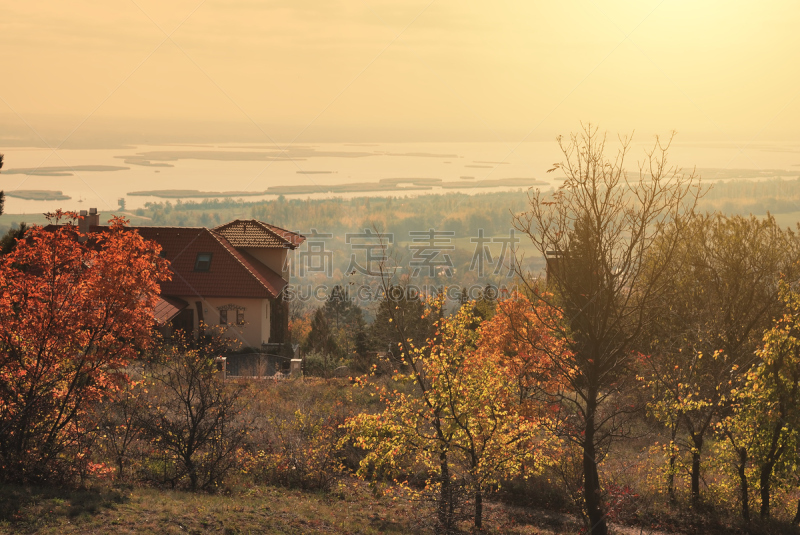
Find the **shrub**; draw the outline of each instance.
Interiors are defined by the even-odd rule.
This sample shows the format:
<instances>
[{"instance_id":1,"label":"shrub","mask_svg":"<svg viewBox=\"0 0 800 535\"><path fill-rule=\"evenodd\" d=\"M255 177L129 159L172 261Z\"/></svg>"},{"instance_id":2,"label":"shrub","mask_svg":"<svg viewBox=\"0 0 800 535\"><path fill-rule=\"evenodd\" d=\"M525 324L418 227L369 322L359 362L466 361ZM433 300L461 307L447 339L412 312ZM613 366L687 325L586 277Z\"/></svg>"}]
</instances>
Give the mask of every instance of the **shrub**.
<instances>
[{"instance_id":1,"label":"shrub","mask_svg":"<svg viewBox=\"0 0 800 535\"><path fill-rule=\"evenodd\" d=\"M138 421L144 436L153 446L149 454L150 477L169 483L174 487L187 479L190 490L212 490L221 482L225 475L236 463L236 452L242 444L248 431L248 424L239 418L245 406L246 398L243 394L247 383L223 381L217 370L214 360L200 351L176 347L162 362L150 366L145 379L144 397L146 406Z\"/></svg>"},{"instance_id":2,"label":"shrub","mask_svg":"<svg viewBox=\"0 0 800 535\"><path fill-rule=\"evenodd\" d=\"M255 423L245 469L257 482L296 488L327 490L343 473L345 464L355 466L358 462L348 458L348 451L338 445L344 433L340 428L349 415L366 408L363 401L354 399L348 383L342 380L306 379L301 380L287 380L261 383L253 392Z\"/></svg>"}]
</instances>

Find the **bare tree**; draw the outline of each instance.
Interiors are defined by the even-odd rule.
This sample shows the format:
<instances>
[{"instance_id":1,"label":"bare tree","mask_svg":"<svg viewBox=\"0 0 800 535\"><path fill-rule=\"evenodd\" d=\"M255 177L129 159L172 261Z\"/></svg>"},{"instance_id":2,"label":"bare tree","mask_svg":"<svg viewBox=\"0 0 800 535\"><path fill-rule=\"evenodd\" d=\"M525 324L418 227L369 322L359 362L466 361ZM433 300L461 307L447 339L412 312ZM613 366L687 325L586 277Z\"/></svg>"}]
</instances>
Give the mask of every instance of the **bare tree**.
<instances>
[{"instance_id":1,"label":"bare tree","mask_svg":"<svg viewBox=\"0 0 800 535\"><path fill-rule=\"evenodd\" d=\"M110 401L106 405L100 415L99 427L103 434L102 444L115 461L117 469L116 480L125 480L125 468L131 463L131 453L140 437L142 429L138 422L144 414L145 406L143 393L144 387L140 381L133 381L128 384ZM132 372L141 375L140 370L133 368Z\"/></svg>"},{"instance_id":2,"label":"bare tree","mask_svg":"<svg viewBox=\"0 0 800 535\"><path fill-rule=\"evenodd\" d=\"M163 478L174 485L188 475L190 490L212 490L236 463L235 451L243 443L251 423L240 420L246 404L243 394L246 384L224 380L215 363L212 353L207 350L214 342L197 349L190 349L179 340L176 344L167 347L161 362L152 362L145 374L146 409L141 411L138 424L142 427L142 435L153 443L155 450L174 463L177 470Z\"/></svg>"},{"instance_id":3,"label":"bare tree","mask_svg":"<svg viewBox=\"0 0 800 535\"><path fill-rule=\"evenodd\" d=\"M624 433L625 416L634 409L621 398L634 377L639 358L634 344L661 305L669 284L667 267L674 261L684 219L693 212L700 194L699 178L668 164L667 155L674 133L665 144L658 138L639 165L638 175L630 178L624 166L631 146L629 137L620 137L621 148L612 159L606 155L606 135L600 135L596 126L588 125L568 139L557 138L565 160L551 169L565 172L564 184L552 193L535 190L529 194L529 210L514 216L514 227L528 236L535 247L547 259L548 289L544 293L537 281L517 268L530 294L561 312L540 318L555 334L568 340L569 351L552 353L553 371L562 379L534 394L561 408L556 432L582 448L585 510L592 535L608 533L597 465L613 439ZM664 248L664 254L648 263L644 255L670 222L678 228Z\"/></svg>"}]
</instances>

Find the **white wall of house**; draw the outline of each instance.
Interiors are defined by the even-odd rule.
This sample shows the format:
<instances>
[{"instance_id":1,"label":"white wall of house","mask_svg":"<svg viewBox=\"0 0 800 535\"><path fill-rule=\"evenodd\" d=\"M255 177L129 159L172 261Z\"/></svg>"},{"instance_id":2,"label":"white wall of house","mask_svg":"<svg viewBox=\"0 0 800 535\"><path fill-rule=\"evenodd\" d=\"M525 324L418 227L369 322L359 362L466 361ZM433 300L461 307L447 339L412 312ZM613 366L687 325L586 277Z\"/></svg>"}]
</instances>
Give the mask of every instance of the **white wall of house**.
<instances>
[{"instance_id":1,"label":"white wall of house","mask_svg":"<svg viewBox=\"0 0 800 535\"><path fill-rule=\"evenodd\" d=\"M238 340L242 347L260 348L262 343L268 343L270 335L270 303L269 299L227 298L209 298L201 299L196 296L181 296L182 299L189 303L189 308L194 310L194 327L196 333L199 325L199 315L196 309L196 302L200 300L203 312L202 317L206 326L219 327L227 338ZM220 308L227 308L227 324L220 324ZM244 318L244 325L237 325L237 310L243 310Z\"/></svg>"},{"instance_id":2,"label":"white wall of house","mask_svg":"<svg viewBox=\"0 0 800 535\"><path fill-rule=\"evenodd\" d=\"M289 276L288 271L284 269L286 266L287 249L269 248L243 248L242 250L246 251L258 260L271 269L276 273L280 275L287 281Z\"/></svg>"}]
</instances>

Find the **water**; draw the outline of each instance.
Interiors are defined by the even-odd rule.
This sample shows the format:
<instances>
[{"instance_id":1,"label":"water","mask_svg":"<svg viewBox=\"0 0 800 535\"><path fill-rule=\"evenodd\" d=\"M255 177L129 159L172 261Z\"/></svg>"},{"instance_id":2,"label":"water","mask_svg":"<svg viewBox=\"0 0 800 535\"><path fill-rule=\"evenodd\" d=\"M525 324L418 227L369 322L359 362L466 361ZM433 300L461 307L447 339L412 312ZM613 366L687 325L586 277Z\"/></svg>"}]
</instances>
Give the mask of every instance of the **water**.
<instances>
[{"instance_id":1,"label":"water","mask_svg":"<svg viewBox=\"0 0 800 535\"><path fill-rule=\"evenodd\" d=\"M129 149L79 150L57 150L34 148L5 149L5 166L0 178L0 189L10 192L17 190L60 190L70 200L26 200L8 197L5 211L9 214L27 214L47 212L59 208L75 210L96 207L105 212L118 210L117 200L124 197L128 211L164 199L154 196L130 196L130 191L179 190L262 192L272 186L317 186L356 183L376 183L382 179L403 178L426 178L459 183L459 188L412 189L400 192L305 193L289 194L285 197L317 198L334 196L409 195L448 191L475 193L513 189L520 187L477 188L471 185L474 181L524 177L546 189L559 183L560 172L546 173L553 163L563 159L556 142L527 142L522 144L508 143L392 143L370 144L324 143L292 146L279 160L266 161L265 156L281 154L276 146L264 144L230 144L139 146ZM670 161L687 169L744 170L729 174L706 171L706 176L749 178L796 177L800 174L800 145L761 144L737 146L733 144L675 144L670 151ZM18 168L97 166L126 166L126 170L108 171L77 170L70 176L38 176L6 173ZM642 143L633 146L627 167L633 171L646 146ZM150 155L150 163L171 166L155 167L125 162L123 156L139 163L148 162L137 154L157 151L161 155ZM242 197L246 200L274 199L276 194ZM211 159L170 158L176 156L200 156Z\"/></svg>"}]
</instances>

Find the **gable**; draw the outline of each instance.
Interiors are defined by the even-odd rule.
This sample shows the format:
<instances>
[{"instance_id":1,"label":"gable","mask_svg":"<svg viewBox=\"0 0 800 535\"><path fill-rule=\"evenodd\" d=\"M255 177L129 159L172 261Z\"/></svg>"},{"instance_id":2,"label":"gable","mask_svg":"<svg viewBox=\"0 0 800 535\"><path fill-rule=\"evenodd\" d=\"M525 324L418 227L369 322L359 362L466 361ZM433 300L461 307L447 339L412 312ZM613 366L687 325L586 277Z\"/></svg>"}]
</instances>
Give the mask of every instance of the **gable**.
<instances>
[{"instance_id":1,"label":"gable","mask_svg":"<svg viewBox=\"0 0 800 535\"><path fill-rule=\"evenodd\" d=\"M237 220L213 228L214 232L221 235L232 245L237 248L269 248L294 249L305 241L305 236L253 219L249 220Z\"/></svg>"},{"instance_id":2,"label":"gable","mask_svg":"<svg viewBox=\"0 0 800 535\"><path fill-rule=\"evenodd\" d=\"M247 258L239 252L223 237L205 228L153 227L129 227L138 231L143 238L159 243L162 248L162 254L170 263L173 274L172 280L162 283L161 290L164 295L194 295L206 297L276 298L287 283L277 274L251 257ZM198 264L198 255L210 255L210 262ZM203 256L200 261L205 261L208 256Z\"/></svg>"}]
</instances>

